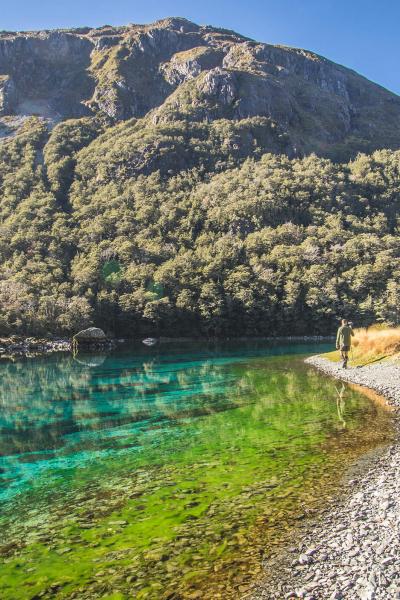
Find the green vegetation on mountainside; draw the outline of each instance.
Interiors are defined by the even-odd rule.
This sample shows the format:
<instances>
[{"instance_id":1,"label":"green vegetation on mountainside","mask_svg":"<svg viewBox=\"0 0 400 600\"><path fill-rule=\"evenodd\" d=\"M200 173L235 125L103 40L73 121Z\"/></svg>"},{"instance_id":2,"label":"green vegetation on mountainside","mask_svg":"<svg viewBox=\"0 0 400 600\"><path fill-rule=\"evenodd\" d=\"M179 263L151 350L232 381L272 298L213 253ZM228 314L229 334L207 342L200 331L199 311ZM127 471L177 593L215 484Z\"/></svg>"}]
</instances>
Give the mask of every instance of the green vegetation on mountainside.
<instances>
[{"instance_id":1,"label":"green vegetation on mountainside","mask_svg":"<svg viewBox=\"0 0 400 600\"><path fill-rule=\"evenodd\" d=\"M398 218L400 206L400 151L383 150L360 156L348 164L337 164L314 155L290 160L284 153L285 139L270 120L260 117L235 121L153 123L150 119L130 120L109 128L96 119L87 118L62 122L49 133L40 119L31 117L16 134L0 143L0 333L69 333L92 322L116 334L132 335L148 333L222 335L259 335L326 332L338 315L352 315L361 324L381 319L397 324L400 293L400 251L398 241ZM272 141L283 149L280 155L266 153Z\"/></svg>"}]
</instances>

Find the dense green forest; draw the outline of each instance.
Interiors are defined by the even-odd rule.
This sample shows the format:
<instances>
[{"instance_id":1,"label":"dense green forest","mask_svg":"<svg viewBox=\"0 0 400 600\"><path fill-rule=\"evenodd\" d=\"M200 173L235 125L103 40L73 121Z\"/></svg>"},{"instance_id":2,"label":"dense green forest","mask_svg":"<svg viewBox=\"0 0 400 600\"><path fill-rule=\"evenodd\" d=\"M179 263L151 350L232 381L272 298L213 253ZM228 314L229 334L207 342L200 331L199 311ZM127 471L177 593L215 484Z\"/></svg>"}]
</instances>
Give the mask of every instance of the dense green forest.
<instances>
[{"instance_id":1,"label":"dense green forest","mask_svg":"<svg viewBox=\"0 0 400 600\"><path fill-rule=\"evenodd\" d=\"M400 212L400 151L380 150L370 155L360 154L346 165L312 155L294 159L265 152L271 136L277 135L267 118L257 117L236 121L218 120L211 123L180 122L159 124L133 119L111 127L98 117L64 121L49 132L44 121L31 116L14 136L0 141L0 334L69 334L92 323L115 335L132 336L147 334L223 336L330 333L341 315L351 317L358 325L380 320L396 324L399 320L400 280L399 216Z\"/></svg>"}]
</instances>

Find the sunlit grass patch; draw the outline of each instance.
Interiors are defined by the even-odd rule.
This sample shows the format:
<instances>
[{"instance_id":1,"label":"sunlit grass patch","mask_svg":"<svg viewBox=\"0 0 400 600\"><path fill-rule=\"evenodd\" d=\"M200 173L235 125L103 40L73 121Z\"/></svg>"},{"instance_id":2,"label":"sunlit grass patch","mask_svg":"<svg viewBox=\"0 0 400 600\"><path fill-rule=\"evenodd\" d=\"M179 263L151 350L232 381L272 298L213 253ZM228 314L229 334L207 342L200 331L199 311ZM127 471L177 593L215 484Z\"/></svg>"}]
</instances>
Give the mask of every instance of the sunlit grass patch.
<instances>
[{"instance_id":1,"label":"sunlit grass patch","mask_svg":"<svg viewBox=\"0 0 400 600\"><path fill-rule=\"evenodd\" d=\"M352 340L352 347L349 354L349 366L361 366L389 358L396 357L400 352L400 327L386 327L378 325L367 329L361 328L354 331L355 334ZM325 354L324 357L334 362L340 362L340 352L336 350Z\"/></svg>"}]
</instances>

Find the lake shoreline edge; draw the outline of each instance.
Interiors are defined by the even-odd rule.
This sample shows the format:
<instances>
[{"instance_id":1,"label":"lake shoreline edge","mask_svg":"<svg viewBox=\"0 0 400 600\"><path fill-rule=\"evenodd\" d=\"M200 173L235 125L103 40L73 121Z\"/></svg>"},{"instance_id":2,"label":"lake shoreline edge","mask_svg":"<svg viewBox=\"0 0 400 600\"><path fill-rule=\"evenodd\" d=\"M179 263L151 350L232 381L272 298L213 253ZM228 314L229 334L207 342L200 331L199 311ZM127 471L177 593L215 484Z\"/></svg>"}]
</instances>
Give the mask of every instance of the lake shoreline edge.
<instances>
[{"instance_id":1,"label":"lake shoreline edge","mask_svg":"<svg viewBox=\"0 0 400 600\"><path fill-rule=\"evenodd\" d=\"M62 337L36 337L18 336L12 336L0 337L0 360L3 359L22 357L33 358L58 353L72 352L73 348L72 338ZM157 345L169 343L216 343L237 341L272 342L297 342L301 343L331 341L333 336L305 336L279 336L257 337L248 336L230 337L217 337L213 338L199 337L167 337L161 336L157 338ZM120 346L122 345L137 344L141 343L143 338L131 338L121 339L115 338L110 344L110 348L103 349L102 352L107 352L116 345Z\"/></svg>"},{"instance_id":2,"label":"lake shoreline edge","mask_svg":"<svg viewBox=\"0 0 400 600\"><path fill-rule=\"evenodd\" d=\"M343 477L343 492L340 498L336 498L299 536L296 547L286 548L281 563L274 558L265 560L264 567L266 573L272 571L273 575L257 585L251 596L252 600L276 600L301 598L308 600L372 599L377 600L399 597L400 591L400 386L400 365L390 360L379 362L362 367L343 369L340 363L335 363L320 355L305 358L305 363L338 380L371 390L383 398L387 407L393 414L394 438L388 445L357 460L356 464Z\"/></svg>"}]
</instances>

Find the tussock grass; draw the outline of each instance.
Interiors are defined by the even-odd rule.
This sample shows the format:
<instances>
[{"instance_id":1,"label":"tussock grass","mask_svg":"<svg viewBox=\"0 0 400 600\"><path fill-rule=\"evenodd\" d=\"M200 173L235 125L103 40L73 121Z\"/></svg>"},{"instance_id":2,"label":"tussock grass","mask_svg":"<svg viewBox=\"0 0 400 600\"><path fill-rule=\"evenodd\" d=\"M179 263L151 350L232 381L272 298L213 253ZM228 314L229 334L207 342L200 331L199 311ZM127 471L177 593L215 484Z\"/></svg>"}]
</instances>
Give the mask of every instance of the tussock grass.
<instances>
[{"instance_id":1,"label":"tussock grass","mask_svg":"<svg viewBox=\"0 0 400 600\"><path fill-rule=\"evenodd\" d=\"M400 353L400 327L386 327L378 324L367 329L362 328L353 330L355 334L352 340L352 349L349 355L350 361L350 366L362 366L389 357L393 357ZM336 362L340 360L340 354L337 350L326 354L326 358Z\"/></svg>"},{"instance_id":2,"label":"tussock grass","mask_svg":"<svg viewBox=\"0 0 400 600\"><path fill-rule=\"evenodd\" d=\"M354 350L358 353L378 355L392 355L400 352L400 327L395 328L379 329L371 328L367 330L363 329L359 329L355 330L355 335L353 343Z\"/></svg>"}]
</instances>

